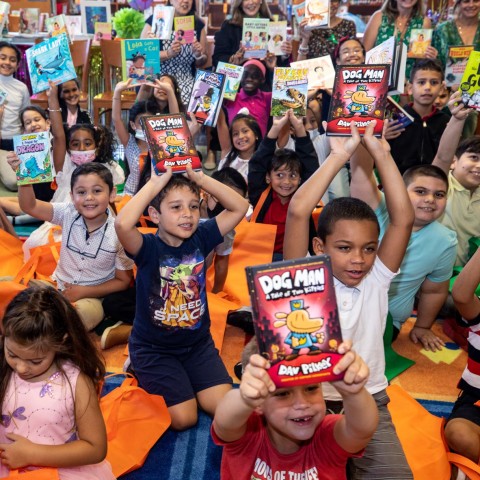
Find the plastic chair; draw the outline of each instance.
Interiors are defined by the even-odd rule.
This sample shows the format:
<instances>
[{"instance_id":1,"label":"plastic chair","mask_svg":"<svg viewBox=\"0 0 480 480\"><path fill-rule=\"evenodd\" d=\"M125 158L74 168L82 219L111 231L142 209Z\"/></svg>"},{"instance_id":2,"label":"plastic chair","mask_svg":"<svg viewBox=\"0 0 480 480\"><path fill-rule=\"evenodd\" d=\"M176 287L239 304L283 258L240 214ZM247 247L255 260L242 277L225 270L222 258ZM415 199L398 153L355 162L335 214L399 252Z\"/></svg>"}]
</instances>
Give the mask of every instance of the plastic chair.
<instances>
[{"instance_id":1,"label":"plastic chair","mask_svg":"<svg viewBox=\"0 0 480 480\"><path fill-rule=\"evenodd\" d=\"M80 107L84 110L89 110L88 99L88 81L90 64L89 59L91 39L85 40L76 40L70 45L70 49L74 66L77 68L81 67L82 74L80 86L81 90L80 101ZM45 109L48 107L48 98L45 92L41 92L33 95L30 98L32 104L37 105ZM44 40L45 39L38 39L37 43Z\"/></svg>"},{"instance_id":2,"label":"plastic chair","mask_svg":"<svg viewBox=\"0 0 480 480\"><path fill-rule=\"evenodd\" d=\"M113 96L113 82L114 68L122 69L121 41L115 40L105 40L101 39L100 46L102 55L104 83L105 87L104 92L97 95L93 98L93 104L94 126L99 124L101 114L106 113L106 125L110 127L111 121L111 115ZM132 91L124 91L121 96L121 110L130 109L136 101L136 93Z\"/></svg>"}]
</instances>

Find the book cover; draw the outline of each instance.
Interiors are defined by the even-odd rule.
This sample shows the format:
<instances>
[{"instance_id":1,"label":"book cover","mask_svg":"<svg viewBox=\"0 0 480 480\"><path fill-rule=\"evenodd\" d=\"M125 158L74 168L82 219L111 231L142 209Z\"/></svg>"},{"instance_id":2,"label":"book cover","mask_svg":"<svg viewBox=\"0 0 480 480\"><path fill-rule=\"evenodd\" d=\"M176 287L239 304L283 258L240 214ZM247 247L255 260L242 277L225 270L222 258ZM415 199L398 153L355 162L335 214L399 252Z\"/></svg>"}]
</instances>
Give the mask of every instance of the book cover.
<instances>
[{"instance_id":1,"label":"book cover","mask_svg":"<svg viewBox=\"0 0 480 480\"><path fill-rule=\"evenodd\" d=\"M162 5L156 5L153 11L152 28L152 33L158 38L162 40L170 40L173 28L173 24L174 14L175 10L174 7Z\"/></svg>"},{"instance_id":2,"label":"book cover","mask_svg":"<svg viewBox=\"0 0 480 480\"><path fill-rule=\"evenodd\" d=\"M20 33L30 34L39 33L40 8L19 8L20 22L19 29Z\"/></svg>"},{"instance_id":3,"label":"book cover","mask_svg":"<svg viewBox=\"0 0 480 480\"><path fill-rule=\"evenodd\" d=\"M67 35L69 42L71 42L70 36L66 24L66 20L65 15L62 14L52 17L46 19L46 24L47 32L51 34L49 36L54 37L64 33Z\"/></svg>"},{"instance_id":4,"label":"book cover","mask_svg":"<svg viewBox=\"0 0 480 480\"><path fill-rule=\"evenodd\" d=\"M407 112L389 95L387 98L387 104L385 112L385 118L390 120L399 122L404 128L413 123L414 119L411 115Z\"/></svg>"},{"instance_id":5,"label":"book cover","mask_svg":"<svg viewBox=\"0 0 480 480\"><path fill-rule=\"evenodd\" d=\"M161 69L160 60L160 41L157 39L134 39L132 40L122 40L121 51L123 64L122 69L123 80L132 79L132 85L142 84L148 82L152 82L156 79L160 78Z\"/></svg>"},{"instance_id":6,"label":"book cover","mask_svg":"<svg viewBox=\"0 0 480 480\"><path fill-rule=\"evenodd\" d=\"M4 91L0 89L0 106L4 104L5 101L7 96L7 92Z\"/></svg>"},{"instance_id":7,"label":"book cover","mask_svg":"<svg viewBox=\"0 0 480 480\"><path fill-rule=\"evenodd\" d=\"M111 3L107 0L80 0L80 4L82 24L82 32L85 34L94 34L96 30L94 26L96 22L111 22Z\"/></svg>"},{"instance_id":8,"label":"book cover","mask_svg":"<svg viewBox=\"0 0 480 480\"><path fill-rule=\"evenodd\" d=\"M101 40L112 40L112 24L109 22L96 22L94 26L94 32L95 30L93 41L93 45L100 45Z\"/></svg>"},{"instance_id":9,"label":"book cover","mask_svg":"<svg viewBox=\"0 0 480 480\"><path fill-rule=\"evenodd\" d=\"M291 62L290 66L293 68L304 68L308 69L308 86L309 90L316 89L322 89L333 88L335 77L335 69L330 55L324 56L301 61Z\"/></svg>"},{"instance_id":10,"label":"book cover","mask_svg":"<svg viewBox=\"0 0 480 480\"><path fill-rule=\"evenodd\" d=\"M174 17L175 40L179 41L183 44L191 44L195 41L194 19L194 15L189 15L191 16Z\"/></svg>"},{"instance_id":11,"label":"book cover","mask_svg":"<svg viewBox=\"0 0 480 480\"><path fill-rule=\"evenodd\" d=\"M197 69L191 96L187 111L195 115L198 123L213 127L215 126L222 105L224 88L226 75L221 73L215 72L215 73L200 69Z\"/></svg>"},{"instance_id":12,"label":"book cover","mask_svg":"<svg viewBox=\"0 0 480 480\"><path fill-rule=\"evenodd\" d=\"M278 22L270 22L268 29L268 51L273 53L277 56L279 55L283 55L281 48L282 43L286 40L287 36L287 21L280 21Z\"/></svg>"},{"instance_id":13,"label":"book cover","mask_svg":"<svg viewBox=\"0 0 480 480\"><path fill-rule=\"evenodd\" d=\"M243 75L244 67L242 66L227 63L223 62L218 62L216 72L221 73L226 75L225 85L224 92L224 98L231 101L235 100L238 91L240 87L241 79Z\"/></svg>"},{"instance_id":14,"label":"book cover","mask_svg":"<svg viewBox=\"0 0 480 480\"><path fill-rule=\"evenodd\" d=\"M426 52L427 47L431 45L433 29L425 29L411 29L410 41L408 49L407 58L425 58Z\"/></svg>"},{"instance_id":15,"label":"book cover","mask_svg":"<svg viewBox=\"0 0 480 480\"><path fill-rule=\"evenodd\" d=\"M72 37L83 34L82 33L82 29L81 16L77 15L66 15L65 17L66 21L67 29L69 33L70 37Z\"/></svg>"},{"instance_id":16,"label":"book cover","mask_svg":"<svg viewBox=\"0 0 480 480\"><path fill-rule=\"evenodd\" d=\"M26 57L33 93L37 93L49 89L49 80L51 80L56 84L64 83L77 77L73 63L66 34L62 34L55 37L50 38L26 50Z\"/></svg>"},{"instance_id":17,"label":"book cover","mask_svg":"<svg viewBox=\"0 0 480 480\"><path fill-rule=\"evenodd\" d=\"M165 172L167 166L172 168L173 173L185 173L187 165L191 165L194 170L201 170L201 162L197 152L184 114L181 113L177 114L169 114L141 117L140 122L146 137L150 154L152 159L152 163L155 174L159 175Z\"/></svg>"},{"instance_id":18,"label":"book cover","mask_svg":"<svg viewBox=\"0 0 480 480\"><path fill-rule=\"evenodd\" d=\"M303 3L292 5L292 12L298 24L302 23L301 22L305 17L305 2L301 2Z\"/></svg>"},{"instance_id":19,"label":"book cover","mask_svg":"<svg viewBox=\"0 0 480 480\"><path fill-rule=\"evenodd\" d=\"M17 185L24 185L38 183L50 182L53 180L52 167L50 152L50 140L48 132L35 133L13 136L14 149L21 161L16 173L17 177Z\"/></svg>"},{"instance_id":20,"label":"book cover","mask_svg":"<svg viewBox=\"0 0 480 480\"><path fill-rule=\"evenodd\" d=\"M343 375L334 375L333 368L343 356L336 351L342 340L330 259L327 255L279 262L246 268L247 280L252 304L254 326L260 354L269 360L271 366L268 372L277 387L288 387L341 379Z\"/></svg>"},{"instance_id":21,"label":"book cover","mask_svg":"<svg viewBox=\"0 0 480 480\"><path fill-rule=\"evenodd\" d=\"M446 62L445 75L445 82L447 87L458 87L462 81L462 77L466 67L469 56L474 49L474 45L465 46L452 46L450 45Z\"/></svg>"},{"instance_id":22,"label":"book cover","mask_svg":"<svg viewBox=\"0 0 480 480\"><path fill-rule=\"evenodd\" d=\"M382 134L387 98L389 71L389 65L359 65L355 66L337 66L335 84L333 89L329 115L327 121L327 136L351 136L350 123L354 120L361 136L364 134L366 128L372 120L376 120L374 135L380 137Z\"/></svg>"},{"instance_id":23,"label":"book cover","mask_svg":"<svg viewBox=\"0 0 480 480\"><path fill-rule=\"evenodd\" d=\"M297 69L295 68L285 68L277 67L274 72L271 108L270 116L283 116L286 111L292 108L296 116L306 116L306 110L308 87L308 69L304 68Z\"/></svg>"},{"instance_id":24,"label":"book cover","mask_svg":"<svg viewBox=\"0 0 480 480\"><path fill-rule=\"evenodd\" d=\"M8 16L10 9L10 5L8 2L0 1L0 36L7 24Z\"/></svg>"},{"instance_id":25,"label":"book cover","mask_svg":"<svg viewBox=\"0 0 480 480\"><path fill-rule=\"evenodd\" d=\"M243 18L242 41L242 45L245 49L244 58L263 58L267 55L268 43L268 31L269 19L257 18Z\"/></svg>"},{"instance_id":26,"label":"book cover","mask_svg":"<svg viewBox=\"0 0 480 480\"><path fill-rule=\"evenodd\" d=\"M312 30L320 28L327 28L329 25L329 0L305 0L305 18L307 21L305 28L307 30Z\"/></svg>"},{"instance_id":27,"label":"book cover","mask_svg":"<svg viewBox=\"0 0 480 480\"><path fill-rule=\"evenodd\" d=\"M480 110L480 71L479 67L480 61L480 52L476 51L471 51L460 85L460 90L462 94L461 99L465 106L476 110Z\"/></svg>"}]
</instances>

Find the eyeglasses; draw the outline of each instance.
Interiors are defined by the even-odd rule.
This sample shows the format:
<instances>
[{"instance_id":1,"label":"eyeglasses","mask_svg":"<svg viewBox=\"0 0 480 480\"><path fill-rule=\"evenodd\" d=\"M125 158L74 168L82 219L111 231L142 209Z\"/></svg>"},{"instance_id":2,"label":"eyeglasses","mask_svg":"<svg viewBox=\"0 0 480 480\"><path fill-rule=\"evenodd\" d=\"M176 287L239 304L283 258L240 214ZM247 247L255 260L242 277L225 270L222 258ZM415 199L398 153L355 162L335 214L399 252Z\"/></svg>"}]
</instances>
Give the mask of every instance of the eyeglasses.
<instances>
[{"instance_id":1,"label":"eyeglasses","mask_svg":"<svg viewBox=\"0 0 480 480\"><path fill-rule=\"evenodd\" d=\"M73 228L84 228L76 222L81 218L81 215L77 215L79 216L73 221L69 230L67 241L67 248L72 251L80 254L88 258L96 259L103 243L108 225L108 221L106 222L102 232L102 236L97 249L95 253L81 251L78 247L71 243L71 237Z\"/></svg>"}]
</instances>

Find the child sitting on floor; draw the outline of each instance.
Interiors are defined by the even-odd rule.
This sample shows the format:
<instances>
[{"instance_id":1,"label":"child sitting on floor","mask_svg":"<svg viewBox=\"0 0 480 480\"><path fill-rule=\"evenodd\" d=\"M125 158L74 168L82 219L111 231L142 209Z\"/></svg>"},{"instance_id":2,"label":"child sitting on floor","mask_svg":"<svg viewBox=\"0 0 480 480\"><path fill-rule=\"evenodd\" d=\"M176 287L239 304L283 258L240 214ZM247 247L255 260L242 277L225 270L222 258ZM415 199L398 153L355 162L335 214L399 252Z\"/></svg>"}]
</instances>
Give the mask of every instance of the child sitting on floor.
<instances>
[{"instance_id":1,"label":"child sitting on floor","mask_svg":"<svg viewBox=\"0 0 480 480\"><path fill-rule=\"evenodd\" d=\"M166 401L172 421L172 428L179 430L196 425L198 405L208 413L213 415L219 401L231 387L231 380L214 344L209 330L210 322L205 287L205 258L214 247L223 241L223 236L232 230L243 218L248 208L248 202L229 187L199 172L194 172L188 165L186 178L182 175L172 175L171 169L161 176L152 175L143 188L124 206L116 220L116 228L119 238L128 254L133 257L138 268L136 313L129 345L131 365L139 381L139 385L150 393L162 395ZM214 218L199 224L200 187L215 198L226 208ZM157 233L142 235L136 228L137 221L149 204L148 211L151 220L158 225Z\"/></svg>"},{"instance_id":2,"label":"child sitting on floor","mask_svg":"<svg viewBox=\"0 0 480 480\"><path fill-rule=\"evenodd\" d=\"M226 480L317 478L340 480L345 479L347 458L362 456L362 450L368 443L378 423L378 414L374 400L364 387L368 377L368 368L359 355L349 348L352 344L345 342L339 345L339 352L346 354L334 369L335 373L346 372L343 380L332 383L343 398L345 409L343 415L327 415L321 384L316 384L276 389L267 371L270 365L267 360L259 355L255 342L246 346L253 353L247 360L239 389L233 389L225 396L218 406L212 426L212 433L215 443L224 446L221 469L221 479Z\"/></svg>"}]
</instances>

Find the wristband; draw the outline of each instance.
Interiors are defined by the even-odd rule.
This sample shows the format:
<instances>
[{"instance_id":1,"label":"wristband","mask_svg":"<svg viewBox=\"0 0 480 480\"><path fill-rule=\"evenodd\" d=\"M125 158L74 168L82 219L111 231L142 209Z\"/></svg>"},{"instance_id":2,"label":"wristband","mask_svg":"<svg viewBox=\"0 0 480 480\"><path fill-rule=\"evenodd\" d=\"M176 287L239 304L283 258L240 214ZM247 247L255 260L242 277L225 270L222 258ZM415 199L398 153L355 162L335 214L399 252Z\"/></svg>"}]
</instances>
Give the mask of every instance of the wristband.
<instances>
[{"instance_id":1,"label":"wristband","mask_svg":"<svg viewBox=\"0 0 480 480\"><path fill-rule=\"evenodd\" d=\"M302 54L308 54L309 50L309 49L310 48L301 46L298 48L298 52Z\"/></svg>"},{"instance_id":2,"label":"wristband","mask_svg":"<svg viewBox=\"0 0 480 480\"><path fill-rule=\"evenodd\" d=\"M62 109L61 108L57 109L54 109L48 108L46 109L50 112L62 112Z\"/></svg>"},{"instance_id":3,"label":"wristband","mask_svg":"<svg viewBox=\"0 0 480 480\"><path fill-rule=\"evenodd\" d=\"M195 59L196 61L197 59L197 61L201 59L206 58L207 55L203 53L201 55L197 57L198 56L193 55Z\"/></svg>"}]
</instances>

